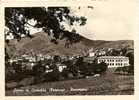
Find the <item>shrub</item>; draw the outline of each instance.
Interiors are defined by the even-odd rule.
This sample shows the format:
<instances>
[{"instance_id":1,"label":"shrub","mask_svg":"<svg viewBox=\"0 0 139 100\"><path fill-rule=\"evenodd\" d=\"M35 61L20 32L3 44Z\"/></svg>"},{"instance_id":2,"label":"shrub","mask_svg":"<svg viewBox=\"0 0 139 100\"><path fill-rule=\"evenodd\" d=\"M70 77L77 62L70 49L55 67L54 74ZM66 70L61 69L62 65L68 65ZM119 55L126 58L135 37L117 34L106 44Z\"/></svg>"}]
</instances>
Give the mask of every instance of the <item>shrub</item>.
<instances>
[{"instance_id":1,"label":"shrub","mask_svg":"<svg viewBox=\"0 0 139 100\"><path fill-rule=\"evenodd\" d=\"M89 75L100 74L106 72L107 68L108 68L107 64L103 62L99 64L94 63L90 63L84 62L85 63L81 63L83 64L79 66L79 70L82 72L80 73L86 75L84 76Z\"/></svg>"},{"instance_id":2,"label":"shrub","mask_svg":"<svg viewBox=\"0 0 139 100\"><path fill-rule=\"evenodd\" d=\"M101 74L105 72L106 72L106 71L108 67L106 63L102 62L103 63L95 64L93 65L93 69L95 74Z\"/></svg>"},{"instance_id":3,"label":"shrub","mask_svg":"<svg viewBox=\"0 0 139 100\"><path fill-rule=\"evenodd\" d=\"M33 67L33 72L35 76L38 76L44 73L46 69L45 66L42 65L41 61L40 61L34 66Z\"/></svg>"}]
</instances>

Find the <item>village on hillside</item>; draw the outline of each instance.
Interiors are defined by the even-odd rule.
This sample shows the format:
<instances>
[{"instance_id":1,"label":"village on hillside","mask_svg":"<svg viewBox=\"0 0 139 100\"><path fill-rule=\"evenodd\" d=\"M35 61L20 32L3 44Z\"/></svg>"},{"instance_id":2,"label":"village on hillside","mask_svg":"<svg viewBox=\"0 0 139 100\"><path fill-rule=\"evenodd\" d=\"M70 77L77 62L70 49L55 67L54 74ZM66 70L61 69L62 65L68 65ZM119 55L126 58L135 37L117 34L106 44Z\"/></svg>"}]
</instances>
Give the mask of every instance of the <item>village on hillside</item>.
<instances>
[{"instance_id":1,"label":"village on hillside","mask_svg":"<svg viewBox=\"0 0 139 100\"><path fill-rule=\"evenodd\" d=\"M99 50L95 50L92 48L90 49L89 49L87 53L83 55L72 55L68 56L64 55L45 55L32 53L28 55L26 54L21 55L21 56L6 60L5 64L8 69L6 73L6 81L7 83L5 88L8 90L13 88L31 85L45 82L62 81L77 79L92 78L103 76L109 69L110 73L125 75L133 75L134 73L134 60L133 54L134 50L130 48L115 49L111 48L105 49L103 48ZM12 82L18 82L15 84L11 85Z\"/></svg>"},{"instance_id":2,"label":"village on hillside","mask_svg":"<svg viewBox=\"0 0 139 100\"><path fill-rule=\"evenodd\" d=\"M134 40L124 38L116 40L115 36L118 34L115 31L111 32L107 31L110 27L106 28L106 33L101 34L101 38L106 34L107 34L105 38L109 40L99 40L88 39L92 36L99 34L98 37L101 32L92 33L92 26L89 27L85 27L84 31L79 31L84 26L88 23L92 25L88 20L93 18L87 16L77 16L80 11L82 10L85 12L94 10L94 6L79 7L74 8L70 7L6 7L5 10L5 69L5 96L46 96L53 95L51 96L64 95L134 95ZM128 31L121 31L112 27L111 30L115 29L120 34L124 34L121 32L126 32ZM32 33L35 29L40 31ZM99 32L102 29L96 28ZM111 35L113 40L109 39ZM119 37L124 35L120 35L116 36ZM87 36L88 33L91 36Z\"/></svg>"},{"instance_id":3,"label":"village on hillside","mask_svg":"<svg viewBox=\"0 0 139 100\"><path fill-rule=\"evenodd\" d=\"M75 60L79 58L79 57L83 57L85 62L93 63L94 62L98 63L105 62L108 66L109 67L121 67L128 66L130 65L129 61L129 57L134 53L134 50L132 48L116 49L111 48L105 49L103 48L99 50L93 50L93 48L92 48L87 51L89 52L85 52L81 55L51 55L47 54L49 55L37 54L33 53L33 52L29 54L24 54L18 57L19 56L9 59L8 60L9 64L12 65L14 63L20 64L21 66L21 68L28 69L32 69L32 68L37 62L42 61L40 62L44 63L43 65L47 66L47 64L45 64L48 60L54 60L54 57L57 56L60 58L60 63L64 62L65 61L71 60Z\"/></svg>"}]
</instances>

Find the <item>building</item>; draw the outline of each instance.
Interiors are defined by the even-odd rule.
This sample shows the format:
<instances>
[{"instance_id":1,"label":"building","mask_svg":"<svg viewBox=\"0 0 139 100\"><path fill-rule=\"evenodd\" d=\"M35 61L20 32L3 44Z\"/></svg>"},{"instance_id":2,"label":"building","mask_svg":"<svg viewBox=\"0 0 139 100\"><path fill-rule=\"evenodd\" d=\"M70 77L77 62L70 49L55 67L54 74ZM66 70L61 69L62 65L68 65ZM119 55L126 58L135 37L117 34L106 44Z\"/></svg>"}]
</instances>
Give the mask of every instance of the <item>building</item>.
<instances>
[{"instance_id":1,"label":"building","mask_svg":"<svg viewBox=\"0 0 139 100\"><path fill-rule=\"evenodd\" d=\"M97 63L99 63L103 62L107 63L108 67L120 67L129 66L129 58L124 56L102 56L97 58Z\"/></svg>"},{"instance_id":2,"label":"building","mask_svg":"<svg viewBox=\"0 0 139 100\"><path fill-rule=\"evenodd\" d=\"M57 65L59 72L62 72L64 68L67 68L67 66L63 64L57 64Z\"/></svg>"},{"instance_id":3,"label":"building","mask_svg":"<svg viewBox=\"0 0 139 100\"><path fill-rule=\"evenodd\" d=\"M93 63L94 63L95 57L85 57L84 60L84 62Z\"/></svg>"},{"instance_id":4,"label":"building","mask_svg":"<svg viewBox=\"0 0 139 100\"><path fill-rule=\"evenodd\" d=\"M92 47L89 51L89 57L94 57L95 55L94 49Z\"/></svg>"},{"instance_id":5,"label":"building","mask_svg":"<svg viewBox=\"0 0 139 100\"><path fill-rule=\"evenodd\" d=\"M102 50L103 51L99 51L98 55L105 55L106 53L106 51Z\"/></svg>"},{"instance_id":6,"label":"building","mask_svg":"<svg viewBox=\"0 0 139 100\"><path fill-rule=\"evenodd\" d=\"M95 52L90 52L89 55L89 57L94 57L95 56Z\"/></svg>"}]
</instances>

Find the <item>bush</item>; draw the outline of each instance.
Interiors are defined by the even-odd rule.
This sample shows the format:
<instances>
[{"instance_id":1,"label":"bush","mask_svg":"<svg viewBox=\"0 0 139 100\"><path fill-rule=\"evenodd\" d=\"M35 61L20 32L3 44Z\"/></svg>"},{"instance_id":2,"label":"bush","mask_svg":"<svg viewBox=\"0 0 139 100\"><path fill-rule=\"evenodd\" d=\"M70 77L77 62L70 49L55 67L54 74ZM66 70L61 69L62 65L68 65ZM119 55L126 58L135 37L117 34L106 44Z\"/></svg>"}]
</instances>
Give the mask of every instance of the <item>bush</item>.
<instances>
[{"instance_id":1,"label":"bush","mask_svg":"<svg viewBox=\"0 0 139 100\"><path fill-rule=\"evenodd\" d=\"M15 73L16 75L14 68L12 66L11 67L9 63L6 63L5 66L5 81L7 82L12 80L15 79Z\"/></svg>"},{"instance_id":2,"label":"bush","mask_svg":"<svg viewBox=\"0 0 139 100\"><path fill-rule=\"evenodd\" d=\"M60 72L56 71L52 71L54 72L50 72L44 75L44 81L59 81L61 77L60 76Z\"/></svg>"},{"instance_id":3,"label":"bush","mask_svg":"<svg viewBox=\"0 0 139 100\"><path fill-rule=\"evenodd\" d=\"M103 62L99 64L93 63L89 63L85 62L83 63L79 66L79 70L82 71L80 73L86 76L91 75L97 74L101 74L105 72L106 72L107 68L108 68L107 64Z\"/></svg>"},{"instance_id":4,"label":"bush","mask_svg":"<svg viewBox=\"0 0 139 100\"><path fill-rule=\"evenodd\" d=\"M6 67L5 74L5 81L8 82L14 80L16 75L15 74L13 71L15 70L12 71L11 69L7 68Z\"/></svg>"},{"instance_id":5,"label":"bush","mask_svg":"<svg viewBox=\"0 0 139 100\"><path fill-rule=\"evenodd\" d=\"M106 71L108 67L106 63L103 62L99 64L94 64L93 66L93 70L95 74L101 74L105 72L106 72Z\"/></svg>"},{"instance_id":6,"label":"bush","mask_svg":"<svg viewBox=\"0 0 139 100\"><path fill-rule=\"evenodd\" d=\"M65 79L69 77L68 76L69 70L66 68L64 68L62 72L61 73L61 74Z\"/></svg>"},{"instance_id":7,"label":"bush","mask_svg":"<svg viewBox=\"0 0 139 100\"><path fill-rule=\"evenodd\" d=\"M33 72L35 76L39 76L44 73L46 69L45 66L42 65L41 61L40 61L34 66L33 67Z\"/></svg>"}]
</instances>

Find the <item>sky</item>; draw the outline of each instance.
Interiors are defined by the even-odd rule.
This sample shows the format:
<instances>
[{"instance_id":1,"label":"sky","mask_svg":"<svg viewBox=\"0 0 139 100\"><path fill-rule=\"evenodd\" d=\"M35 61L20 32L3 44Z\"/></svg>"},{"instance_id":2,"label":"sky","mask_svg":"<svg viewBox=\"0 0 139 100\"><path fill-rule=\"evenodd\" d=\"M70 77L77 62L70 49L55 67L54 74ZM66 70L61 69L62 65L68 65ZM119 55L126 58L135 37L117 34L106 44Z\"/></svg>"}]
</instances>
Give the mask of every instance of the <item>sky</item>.
<instances>
[{"instance_id":1,"label":"sky","mask_svg":"<svg viewBox=\"0 0 139 100\"><path fill-rule=\"evenodd\" d=\"M103 0L106 2L97 2L91 5L92 7L93 5L93 10L92 8L88 8L88 5L84 6L80 6L80 10L79 8L78 10L79 6L70 6L71 12L71 14L78 16L85 16L87 19L86 25L82 26L79 26L76 22L73 26L69 26L66 21L61 23L62 24L64 24L65 28L68 30L76 29L77 33L81 34L82 35L87 38L94 40L133 40L134 38L135 28L134 30L135 22L135 4L134 0ZM35 29L31 27L30 28L32 34L41 31L41 29ZM33 25L36 23L34 20L30 20L30 22L29 23Z\"/></svg>"},{"instance_id":2,"label":"sky","mask_svg":"<svg viewBox=\"0 0 139 100\"><path fill-rule=\"evenodd\" d=\"M76 15L81 15L86 16L87 20L87 24L86 25L82 27L78 27L75 25L76 28L79 33L88 38L95 40L132 40L134 36L134 28L135 22L134 20L135 18L134 0L108 0L108 1L101 3L94 4L93 9L88 8L86 7L81 7L81 9L80 10L76 8L73 7L74 10L73 10Z\"/></svg>"}]
</instances>

